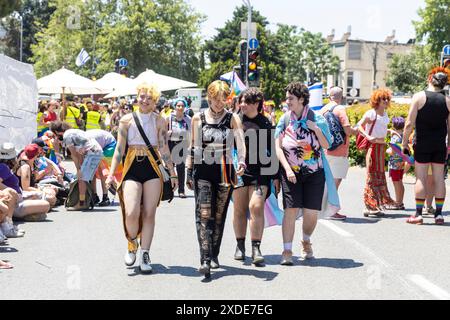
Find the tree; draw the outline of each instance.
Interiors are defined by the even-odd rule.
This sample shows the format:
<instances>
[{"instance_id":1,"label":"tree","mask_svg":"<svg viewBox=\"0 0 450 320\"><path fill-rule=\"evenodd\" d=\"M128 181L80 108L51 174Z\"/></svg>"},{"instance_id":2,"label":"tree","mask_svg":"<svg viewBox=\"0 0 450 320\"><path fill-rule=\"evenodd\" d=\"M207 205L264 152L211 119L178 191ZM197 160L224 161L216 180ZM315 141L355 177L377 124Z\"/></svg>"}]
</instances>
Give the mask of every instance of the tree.
<instances>
[{"instance_id":1,"label":"tree","mask_svg":"<svg viewBox=\"0 0 450 320\"><path fill-rule=\"evenodd\" d=\"M420 42L424 40L431 46L431 53L435 55L436 57L441 53L443 46L450 43L450 4L449 0L425 0L425 8L420 8L418 12L419 16L423 19L420 21L412 21L416 30L417 38Z\"/></svg>"},{"instance_id":2,"label":"tree","mask_svg":"<svg viewBox=\"0 0 450 320\"><path fill-rule=\"evenodd\" d=\"M303 29L299 29L295 26L290 26L281 24L278 26L277 35L278 43L284 44L284 48L282 58L285 65L285 76L288 82L297 81L303 82L307 80L307 72L312 73L317 81L324 81L327 75L336 73L339 69L339 58L333 55L331 48L325 39L323 38L321 33L312 33Z\"/></svg>"},{"instance_id":3,"label":"tree","mask_svg":"<svg viewBox=\"0 0 450 320\"><path fill-rule=\"evenodd\" d=\"M411 94L424 89L427 85L427 78L429 70L438 63L437 61L431 53L431 48L428 46L416 46L411 54L403 55L394 55L389 66L389 72L386 83L393 91Z\"/></svg>"},{"instance_id":4,"label":"tree","mask_svg":"<svg viewBox=\"0 0 450 320\"><path fill-rule=\"evenodd\" d=\"M51 0L51 4L55 6L55 10L46 29L38 34L38 44L33 47L33 51L36 71L39 75L46 74L64 65L86 76L93 75L100 77L106 73L114 70L114 61L118 58L126 58L129 62L129 74L136 75L148 69L168 75L196 81L200 68L200 26L203 16L196 12L183 0L75 0L68 8L66 0ZM91 59L86 66L80 69L75 66L75 59L82 47L90 54Z\"/></svg>"},{"instance_id":5,"label":"tree","mask_svg":"<svg viewBox=\"0 0 450 320\"><path fill-rule=\"evenodd\" d=\"M2 0L0 3L0 18L6 17L14 11L18 11L21 6L21 1L19 0Z\"/></svg>"}]
</instances>

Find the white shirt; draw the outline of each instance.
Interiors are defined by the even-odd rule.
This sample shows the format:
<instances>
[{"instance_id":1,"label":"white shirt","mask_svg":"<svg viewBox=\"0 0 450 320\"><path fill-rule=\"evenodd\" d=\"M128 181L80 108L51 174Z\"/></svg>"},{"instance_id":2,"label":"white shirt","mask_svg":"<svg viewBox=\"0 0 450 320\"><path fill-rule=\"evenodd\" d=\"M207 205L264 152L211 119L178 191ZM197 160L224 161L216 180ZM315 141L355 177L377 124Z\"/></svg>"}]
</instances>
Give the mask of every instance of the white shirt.
<instances>
[{"instance_id":1,"label":"white shirt","mask_svg":"<svg viewBox=\"0 0 450 320\"><path fill-rule=\"evenodd\" d=\"M68 147L73 146L79 152L82 150L96 152L100 152L103 150L98 142L94 139L87 136L85 131L77 129L70 129L66 130L63 136L63 140L64 144Z\"/></svg>"},{"instance_id":2,"label":"white shirt","mask_svg":"<svg viewBox=\"0 0 450 320\"><path fill-rule=\"evenodd\" d=\"M155 113L143 114L137 111L137 115L140 121L142 127L146 135L152 146L158 146L157 131L156 120L157 116ZM131 122L130 126L128 130L127 140L129 145L146 145L139 131L133 118Z\"/></svg>"},{"instance_id":3,"label":"white shirt","mask_svg":"<svg viewBox=\"0 0 450 320\"><path fill-rule=\"evenodd\" d=\"M103 149L116 141L113 135L110 133L104 130L98 129L93 129L85 132L86 137L95 139L100 145Z\"/></svg>"},{"instance_id":4,"label":"white shirt","mask_svg":"<svg viewBox=\"0 0 450 320\"><path fill-rule=\"evenodd\" d=\"M374 109L371 110L367 111L360 122L361 123L366 119L373 121L374 121L376 116L376 120L377 119L371 135L372 137L377 138L385 138L387 134L388 126L390 120L386 112L385 112L383 116L378 115ZM365 129L366 134L369 134L371 128L373 124L374 123L370 123L366 124Z\"/></svg>"}]
</instances>

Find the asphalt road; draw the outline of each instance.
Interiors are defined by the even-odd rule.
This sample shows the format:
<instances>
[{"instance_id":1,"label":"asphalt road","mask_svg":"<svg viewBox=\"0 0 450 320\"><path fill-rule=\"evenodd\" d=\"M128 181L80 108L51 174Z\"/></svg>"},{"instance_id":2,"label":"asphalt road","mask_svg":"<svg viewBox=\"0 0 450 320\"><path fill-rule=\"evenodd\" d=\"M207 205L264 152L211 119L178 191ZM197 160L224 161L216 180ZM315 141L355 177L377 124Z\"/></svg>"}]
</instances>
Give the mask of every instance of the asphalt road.
<instances>
[{"instance_id":1,"label":"asphalt road","mask_svg":"<svg viewBox=\"0 0 450 320\"><path fill-rule=\"evenodd\" d=\"M362 200L365 177L363 169L352 168L340 191L343 212L350 217L344 222L321 220L312 238L316 259L307 262L296 259L294 267L284 267L279 265L282 248L281 226L265 229L261 249L266 259L266 266L257 268L250 264L250 258L244 263L233 260L235 244L232 222L232 208L229 212L220 256L221 268L213 273L211 282L205 282L197 270L199 263L199 253L195 227L193 194L186 199L176 198L171 204L163 203L158 210L155 235L150 254L155 269L152 275L140 275L136 267L127 268L122 261L126 246L118 206L99 208L92 212L66 212L61 208L51 212L47 222L20 224L26 232L25 238L10 239L7 245L0 246L0 259L9 260L16 266L11 270L0 270L0 299L148 299L152 300L185 299L203 300L216 299L260 299L264 300L335 299L355 300L368 299L450 299L450 278L447 273L450 262L450 220L443 226L436 226L433 219L427 219L424 226L412 226L405 223L406 217L414 211L413 178L407 177L405 201L407 212L389 212L384 219L364 218ZM300 252L301 221L297 221L294 252L297 258ZM249 253L250 243L248 239L247 246Z\"/></svg>"}]
</instances>

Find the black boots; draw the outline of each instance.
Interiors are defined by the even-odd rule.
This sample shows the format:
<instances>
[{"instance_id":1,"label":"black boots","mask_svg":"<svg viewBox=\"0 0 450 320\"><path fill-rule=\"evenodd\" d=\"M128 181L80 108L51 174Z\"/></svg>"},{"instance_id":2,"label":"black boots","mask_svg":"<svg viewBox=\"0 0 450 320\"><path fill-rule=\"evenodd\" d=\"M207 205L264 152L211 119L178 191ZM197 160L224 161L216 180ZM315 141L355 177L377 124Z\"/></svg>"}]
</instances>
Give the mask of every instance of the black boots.
<instances>
[{"instance_id":1,"label":"black boots","mask_svg":"<svg viewBox=\"0 0 450 320\"><path fill-rule=\"evenodd\" d=\"M209 279L211 276L210 271L211 267L211 263L208 261L204 261L202 265L200 266L199 271L202 275L203 274L206 279Z\"/></svg>"},{"instance_id":2,"label":"black boots","mask_svg":"<svg viewBox=\"0 0 450 320\"><path fill-rule=\"evenodd\" d=\"M237 239L237 243L234 259L240 261L244 261L245 259L245 238L243 239Z\"/></svg>"},{"instance_id":3,"label":"black boots","mask_svg":"<svg viewBox=\"0 0 450 320\"><path fill-rule=\"evenodd\" d=\"M264 263L264 258L261 253L260 248L260 241L252 241L252 263L255 265L260 265Z\"/></svg>"}]
</instances>

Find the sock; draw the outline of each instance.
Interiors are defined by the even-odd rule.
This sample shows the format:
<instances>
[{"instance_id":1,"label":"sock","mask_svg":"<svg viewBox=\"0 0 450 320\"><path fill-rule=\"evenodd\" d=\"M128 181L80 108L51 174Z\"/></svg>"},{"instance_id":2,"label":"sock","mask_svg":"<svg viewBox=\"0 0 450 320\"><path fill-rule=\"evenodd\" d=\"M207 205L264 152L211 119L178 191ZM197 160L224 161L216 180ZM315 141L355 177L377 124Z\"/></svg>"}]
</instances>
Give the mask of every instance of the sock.
<instances>
[{"instance_id":1,"label":"sock","mask_svg":"<svg viewBox=\"0 0 450 320\"><path fill-rule=\"evenodd\" d=\"M261 242L260 240L259 240L252 240L251 243L252 243L252 247L258 247L259 249Z\"/></svg>"},{"instance_id":2,"label":"sock","mask_svg":"<svg viewBox=\"0 0 450 320\"><path fill-rule=\"evenodd\" d=\"M284 243L284 250L287 251L292 251L292 242L290 243Z\"/></svg>"},{"instance_id":3,"label":"sock","mask_svg":"<svg viewBox=\"0 0 450 320\"><path fill-rule=\"evenodd\" d=\"M141 249L142 256L144 253L149 253L149 250L147 250Z\"/></svg>"},{"instance_id":4,"label":"sock","mask_svg":"<svg viewBox=\"0 0 450 320\"><path fill-rule=\"evenodd\" d=\"M303 236L303 241L306 242L310 242L311 235L308 235L304 233Z\"/></svg>"},{"instance_id":5,"label":"sock","mask_svg":"<svg viewBox=\"0 0 450 320\"><path fill-rule=\"evenodd\" d=\"M108 195L107 194L103 194L103 199L101 200L105 201L108 200Z\"/></svg>"},{"instance_id":6,"label":"sock","mask_svg":"<svg viewBox=\"0 0 450 320\"><path fill-rule=\"evenodd\" d=\"M237 246L241 252L245 252L245 238L239 238L235 239L237 240Z\"/></svg>"},{"instance_id":7,"label":"sock","mask_svg":"<svg viewBox=\"0 0 450 320\"><path fill-rule=\"evenodd\" d=\"M425 203L425 199L420 199L416 198L416 216L422 216L423 208Z\"/></svg>"},{"instance_id":8,"label":"sock","mask_svg":"<svg viewBox=\"0 0 450 320\"><path fill-rule=\"evenodd\" d=\"M442 215L442 211L445 200L445 198L435 198L436 209L435 216L436 217L440 215Z\"/></svg>"}]
</instances>

